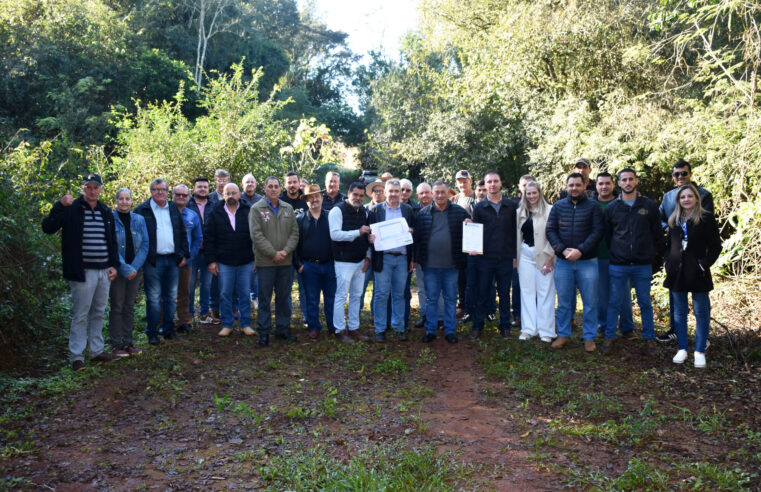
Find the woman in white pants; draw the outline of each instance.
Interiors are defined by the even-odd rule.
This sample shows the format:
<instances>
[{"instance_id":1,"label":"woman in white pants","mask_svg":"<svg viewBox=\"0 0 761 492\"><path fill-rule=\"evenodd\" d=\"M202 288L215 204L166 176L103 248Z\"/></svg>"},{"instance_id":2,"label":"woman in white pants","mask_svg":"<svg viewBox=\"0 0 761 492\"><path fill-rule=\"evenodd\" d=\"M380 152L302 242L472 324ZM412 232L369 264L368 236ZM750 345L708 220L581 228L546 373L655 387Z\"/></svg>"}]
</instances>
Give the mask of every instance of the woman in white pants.
<instances>
[{"instance_id":1,"label":"woman in white pants","mask_svg":"<svg viewBox=\"0 0 761 492\"><path fill-rule=\"evenodd\" d=\"M517 266L520 283L521 311L521 333L518 339L523 340L539 335L543 342L551 342L556 335L555 324L555 292L554 277L551 273L555 265L555 254L545 235L545 229L551 206L544 198L539 183L532 181L526 184L517 213Z\"/></svg>"}]
</instances>

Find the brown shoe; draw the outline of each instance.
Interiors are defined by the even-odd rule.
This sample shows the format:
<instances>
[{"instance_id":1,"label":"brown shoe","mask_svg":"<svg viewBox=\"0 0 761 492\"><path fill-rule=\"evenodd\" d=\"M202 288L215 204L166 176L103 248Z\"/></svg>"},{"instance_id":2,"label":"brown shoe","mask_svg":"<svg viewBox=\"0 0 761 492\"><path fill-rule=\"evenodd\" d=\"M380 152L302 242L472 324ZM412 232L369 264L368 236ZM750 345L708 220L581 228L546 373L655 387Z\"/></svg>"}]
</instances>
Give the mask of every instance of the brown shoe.
<instances>
[{"instance_id":1,"label":"brown shoe","mask_svg":"<svg viewBox=\"0 0 761 492\"><path fill-rule=\"evenodd\" d=\"M355 341L352 337L348 332L348 330L340 330L342 331L336 333L336 336L339 341L343 343L350 344L355 343Z\"/></svg>"},{"instance_id":2,"label":"brown shoe","mask_svg":"<svg viewBox=\"0 0 761 492\"><path fill-rule=\"evenodd\" d=\"M596 349L596 345L594 341L595 340L585 340L584 343L584 348L585 352L590 353L594 352Z\"/></svg>"},{"instance_id":3,"label":"brown shoe","mask_svg":"<svg viewBox=\"0 0 761 492\"><path fill-rule=\"evenodd\" d=\"M349 334L353 339L366 342L370 341L370 337L360 333L359 330L347 330Z\"/></svg>"},{"instance_id":4,"label":"brown shoe","mask_svg":"<svg viewBox=\"0 0 761 492\"><path fill-rule=\"evenodd\" d=\"M456 319L462 319L465 314L465 310L461 307L456 309Z\"/></svg>"},{"instance_id":5,"label":"brown shoe","mask_svg":"<svg viewBox=\"0 0 761 492\"><path fill-rule=\"evenodd\" d=\"M551 347L551 348L555 349L559 349L563 348L565 344L569 341L569 337L558 337L552 342Z\"/></svg>"},{"instance_id":6,"label":"brown shoe","mask_svg":"<svg viewBox=\"0 0 761 492\"><path fill-rule=\"evenodd\" d=\"M232 329L230 328L223 328L218 332L218 336L223 337L227 337L232 333Z\"/></svg>"},{"instance_id":7,"label":"brown shoe","mask_svg":"<svg viewBox=\"0 0 761 492\"><path fill-rule=\"evenodd\" d=\"M606 338L603 343L600 350L604 354L608 354L612 351L614 343L614 339Z\"/></svg>"},{"instance_id":8,"label":"brown shoe","mask_svg":"<svg viewBox=\"0 0 761 492\"><path fill-rule=\"evenodd\" d=\"M255 331L249 326L247 326L243 328L242 331L246 336L251 336L255 335Z\"/></svg>"}]
</instances>

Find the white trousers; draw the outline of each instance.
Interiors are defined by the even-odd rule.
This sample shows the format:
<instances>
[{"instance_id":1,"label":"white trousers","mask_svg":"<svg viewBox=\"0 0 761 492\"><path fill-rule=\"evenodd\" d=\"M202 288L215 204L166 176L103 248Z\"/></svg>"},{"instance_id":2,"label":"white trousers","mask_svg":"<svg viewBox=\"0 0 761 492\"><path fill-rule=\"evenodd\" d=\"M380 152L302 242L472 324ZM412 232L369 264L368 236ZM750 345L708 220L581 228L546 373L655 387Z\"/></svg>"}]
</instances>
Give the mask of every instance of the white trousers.
<instances>
[{"instance_id":1,"label":"white trousers","mask_svg":"<svg viewBox=\"0 0 761 492\"><path fill-rule=\"evenodd\" d=\"M529 336L556 337L555 322L555 297L556 293L553 274L549 273L545 275L538 269L536 263L535 248L521 242L520 261L518 267L518 272L520 283L521 311L521 333Z\"/></svg>"},{"instance_id":2,"label":"white trousers","mask_svg":"<svg viewBox=\"0 0 761 492\"><path fill-rule=\"evenodd\" d=\"M365 273L361 271L364 264L364 260L357 263L342 262L336 261L334 265L336 277L336 289L334 302L333 323L336 332L339 333L347 328L347 320L345 316L345 307L347 296L349 297L348 318L348 329L351 331L357 330L360 325L359 314L363 291Z\"/></svg>"}]
</instances>

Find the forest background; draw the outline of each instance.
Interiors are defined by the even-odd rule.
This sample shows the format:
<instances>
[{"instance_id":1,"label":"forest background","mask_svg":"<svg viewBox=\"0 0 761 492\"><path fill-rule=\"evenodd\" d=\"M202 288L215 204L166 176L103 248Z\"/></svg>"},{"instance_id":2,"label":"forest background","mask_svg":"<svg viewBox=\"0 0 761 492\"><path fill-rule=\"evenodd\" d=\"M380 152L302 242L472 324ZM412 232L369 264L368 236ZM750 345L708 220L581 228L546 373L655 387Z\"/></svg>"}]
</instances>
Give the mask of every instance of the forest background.
<instances>
[{"instance_id":1,"label":"forest background","mask_svg":"<svg viewBox=\"0 0 761 492\"><path fill-rule=\"evenodd\" d=\"M27 372L46 366L45 357L59 360L69 313L60 269L59 238L41 233L39 221L65 190L77 191L83 173L99 171L107 185L103 200L112 205L114 190L127 185L138 201L147 197L148 183L157 176L178 184L225 167L237 180L249 171L259 178L293 169L318 180L329 168L347 166L348 156L357 155L358 165L344 171L351 177L364 169L392 172L416 181L452 177L458 168L478 174L496 168L512 194L520 174L536 174L552 198L557 195L573 158L586 155L593 163L593 174L633 166L642 176L641 192L657 200L671 187L670 166L681 157L693 163L695 180L714 194L725 247L716 270L742 305L757 303L761 255L761 130L758 77L761 66L761 4L738 0L550 0L539 2L512 0L422 0L419 26L404 38L398 60L373 52L363 60L349 49L345 33L328 29L310 3L301 9L295 0L87 0L0 0L0 293L0 371ZM43 351L52 344L60 350Z\"/></svg>"}]
</instances>

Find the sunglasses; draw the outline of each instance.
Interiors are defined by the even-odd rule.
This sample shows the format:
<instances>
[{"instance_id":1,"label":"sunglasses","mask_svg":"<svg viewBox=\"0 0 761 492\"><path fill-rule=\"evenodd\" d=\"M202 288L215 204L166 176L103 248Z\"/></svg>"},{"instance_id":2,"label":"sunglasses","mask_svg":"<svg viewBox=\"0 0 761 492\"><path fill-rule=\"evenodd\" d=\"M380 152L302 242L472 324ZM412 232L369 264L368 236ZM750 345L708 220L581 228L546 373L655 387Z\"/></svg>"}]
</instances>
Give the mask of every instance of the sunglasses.
<instances>
[{"instance_id":1,"label":"sunglasses","mask_svg":"<svg viewBox=\"0 0 761 492\"><path fill-rule=\"evenodd\" d=\"M410 189L403 189L400 191L405 192L411 193L413 191Z\"/></svg>"},{"instance_id":2,"label":"sunglasses","mask_svg":"<svg viewBox=\"0 0 761 492\"><path fill-rule=\"evenodd\" d=\"M174 196L177 197L185 197L190 196L186 193L174 193Z\"/></svg>"},{"instance_id":3,"label":"sunglasses","mask_svg":"<svg viewBox=\"0 0 761 492\"><path fill-rule=\"evenodd\" d=\"M674 172L673 171L672 176L676 178L683 177L687 177L689 173L686 171L677 171L679 172Z\"/></svg>"}]
</instances>

